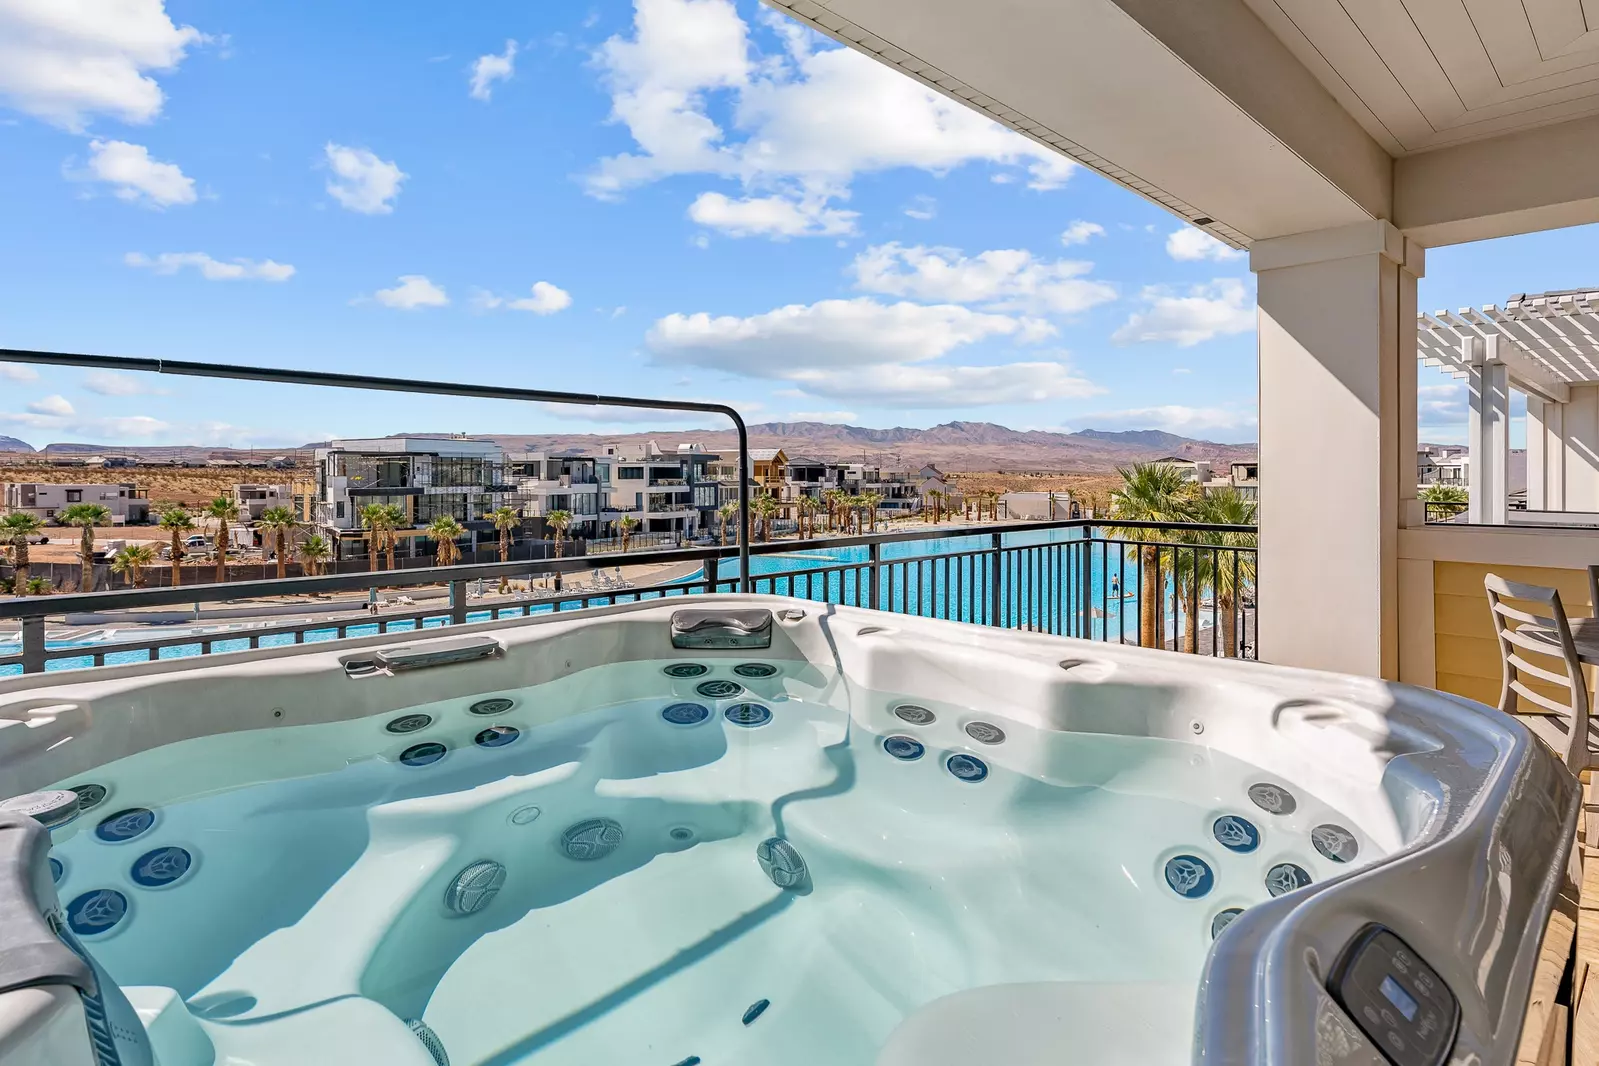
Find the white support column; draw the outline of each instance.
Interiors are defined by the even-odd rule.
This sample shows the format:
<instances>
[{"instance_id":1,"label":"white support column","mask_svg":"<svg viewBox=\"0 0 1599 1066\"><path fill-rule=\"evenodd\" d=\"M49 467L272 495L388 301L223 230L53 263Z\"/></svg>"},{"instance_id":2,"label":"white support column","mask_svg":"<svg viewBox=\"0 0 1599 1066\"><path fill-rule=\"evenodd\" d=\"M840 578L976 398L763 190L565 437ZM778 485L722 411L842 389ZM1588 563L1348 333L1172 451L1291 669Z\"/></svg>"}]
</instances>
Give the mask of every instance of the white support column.
<instances>
[{"instance_id":1,"label":"white support column","mask_svg":"<svg viewBox=\"0 0 1599 1066\"><path fill-rule=\"evenodd\" d=\"M1462 360L1470 365L1468 382L1470 398L1468 438L1469 458L1469 488L1468 521L1477 524L1504 525L1507 519L1509 436L1509 388L1507 367L1498 357L1499 336L1467 338L1463 340Z\"/></svg>"},{"instance_id":2,"label":"white support column","mask_svg":"<svg viewBox=\"0 0 1599 1066\"><path fill-rule=\"evenodd\" d=\"M1416 341L1416 280L1423 272L1423 251L1386 222L1378 221L1260 241L1251 248L1251 265L1258 278L1261 470L1259 577L1259 656L1267 661L1391 678L1400 676L1397 536L1415 497Z\"/></svg>"},{"instance_id":3,"label":"white support column","mask_svg":"<svg viewBox=\"0 0 1599 1066\"><path fill-rule=\"evenodd\" d=\"M1551 401L1528 393L1527 452L1528 508L1534 511L1559 511L1565 508L1566 454L1565 414L1568 403Z\"/></svg>"}]
</instances>

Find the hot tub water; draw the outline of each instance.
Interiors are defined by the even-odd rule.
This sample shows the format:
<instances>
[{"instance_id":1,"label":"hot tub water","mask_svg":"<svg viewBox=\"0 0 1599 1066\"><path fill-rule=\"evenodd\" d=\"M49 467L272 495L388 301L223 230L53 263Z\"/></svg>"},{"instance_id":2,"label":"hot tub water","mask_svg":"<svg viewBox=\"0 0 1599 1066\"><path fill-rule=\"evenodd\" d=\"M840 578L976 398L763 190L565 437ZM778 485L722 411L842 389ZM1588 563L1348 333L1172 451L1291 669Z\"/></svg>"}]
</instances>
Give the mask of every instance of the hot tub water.
<instances>
[{"instance_id":1,"label":"hot tub water","mask_svg":"<svg viewBox=\"0 0 1599 1066\"><path fill-rule=\"evenodd\" d=\"M218 1050L261 1066L324 1060L334 1039L349 1039L342 1062L435 1062L434 1044L454 1063L636 1063L771 1066L873 1063L899 1023L941 997L976 987L1064 981L1081 984L1081 1062L1187 1061L1196 988L1208 944L1245 907L1381 857L1368 833L1315 796L1214 749L1164 739L1050 731L988 713L859 689L809 664L711 659L601 666L602 677L435 703L361 720L212 735L148 750L69 781L92 806L54 846L52 866L71 926L120 985L176 988ZM1114 1013L1152 1033L1153 1046L1128 1043Z\"/></svg>"}]
</instances>

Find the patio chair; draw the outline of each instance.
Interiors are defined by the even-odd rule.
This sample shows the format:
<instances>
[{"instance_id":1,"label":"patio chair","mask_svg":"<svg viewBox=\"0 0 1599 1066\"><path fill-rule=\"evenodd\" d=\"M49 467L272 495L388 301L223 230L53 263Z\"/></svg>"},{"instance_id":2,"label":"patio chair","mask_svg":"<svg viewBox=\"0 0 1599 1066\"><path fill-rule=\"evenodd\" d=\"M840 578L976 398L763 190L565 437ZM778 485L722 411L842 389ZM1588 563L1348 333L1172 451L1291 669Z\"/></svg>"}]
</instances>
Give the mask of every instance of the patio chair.
<instances>
[{"instance_id":1,"label":"patio chair","mask_svg":"<svg viewBox=\"0 0 1599 1066\"><path fill-rule=\"evenodd\" d=\"M1575 775L1594 765L1590 748L1590 700L1582 664L1599 665L1599 620L1583 619L1574 629L1566 615L1557 589L1509 581L1490 573L1484 580L1502 660L1503 680L1498 708L1506 713L1535 715L1527 725L1557 751L1563 751L1566 765ZM1567 703L1535 690L1525 682L1530 677L1567 693ZM1508 599L1542 606L1549 614L1537 614L1508 604ZM1522 652L1552 660L1559 669L1528 662ZM1522 709L1523 701L1541 710Z\"/></svg>"}]
</instances>

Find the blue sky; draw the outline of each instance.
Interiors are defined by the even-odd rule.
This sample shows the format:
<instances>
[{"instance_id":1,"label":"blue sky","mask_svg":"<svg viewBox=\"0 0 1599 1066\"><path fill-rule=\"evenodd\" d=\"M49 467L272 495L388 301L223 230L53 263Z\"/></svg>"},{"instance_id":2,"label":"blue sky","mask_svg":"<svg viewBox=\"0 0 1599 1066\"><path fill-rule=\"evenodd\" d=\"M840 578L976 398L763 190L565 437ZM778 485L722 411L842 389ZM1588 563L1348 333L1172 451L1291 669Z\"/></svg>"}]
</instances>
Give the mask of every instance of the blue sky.
<instances>
[{"instance_id":1,"label":"blue sky","mask_svg":"<svg viewBox=\"0 0 1599 1066\"><path fill-rule=\"evenodd\" d=\"M70 5L0 0L0 210L7 254L0 258L0 336L8 346L325 369L732 402L754 421L816 419L882 427L984 419L1022 428L1163 428L1220 441L1255 438L1254 290L1246 260L1123 189L752 3L680 0L569 4L379 5L132 0L90 22ZM275 446L325 437L422 429L519 432L641 429L621 414L113 376L0 367L0 431L40 445L56 439ZM1432 254L1423 307L1499 302L1511 292L1568 286L1592 233L1573 231ZM1460 389L1428 377L1430 416L1447 430Z\"/></svg>"}]
</instances>

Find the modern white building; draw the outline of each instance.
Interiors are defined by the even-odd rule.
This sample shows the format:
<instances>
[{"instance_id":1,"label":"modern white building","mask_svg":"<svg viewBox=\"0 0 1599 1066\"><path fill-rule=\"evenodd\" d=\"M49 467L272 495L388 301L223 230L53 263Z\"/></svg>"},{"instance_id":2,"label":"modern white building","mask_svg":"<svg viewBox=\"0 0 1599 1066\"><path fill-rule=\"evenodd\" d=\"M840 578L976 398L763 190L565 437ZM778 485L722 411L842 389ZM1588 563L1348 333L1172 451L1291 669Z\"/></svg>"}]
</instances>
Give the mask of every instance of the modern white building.
<instances>
[{"instance_id":1,"label":"modern white building","mask_svg":"<svg viewBox=\"0 0 1599 1066\"><path fill-rule=\"evenodd\" d=\"M663 451L651 440L640 453L629 454L617 445L607 445L601 458L610 464L609 501L603 513L604 520L613 527L624 517L631 517L638 521L637 531L644 533L668 533L686 537L695 537L699 527L699 512L695 505L694 490L690 484L686 459Z\"/></svg>"},{"instance_id":2,"label":"modern white building","mask_svg":"<svg viewBox=\"0 0 1599 1066\"><path fill-rule=\"evenodd\" d=\"M148 521L149 499L132 483L86 484L4 483L0 488L5 510L31 513L47 523L57 523L59 513L69 506L82 503L99 504L111 512L113 525L140 524Z\"/></svg>"},{"instance_id":3,"label":"modern white building","mask_svg":"<svg viewBox=\"0 0 1599 1066\"><path fill-rule=\"evenodd\" d=\"M515 487L504 482L502 450L492 442L463 437L401 435L381 438L337 440L315 451L316 504L314 521L339 543L362 541L361 510L370 504L391 504L402 508L407 524L398 531L402 542L415 539L416 532L444 514L453 517L476 536L493 528L481 518L510 499ZM415 550L412 543L402 550Z\"/></svg>"},{"instance_id":4,"label":"modern white building","mask_svg":"<svg viewBox=\"0 0 1599 1066\"><path fill-rule=\"evenodd\" d=\"M566 450L553 452L540 451L509 453L506 457L508 479L516 488L511 504L526 517L543 518L553 511L564 511L574 516L567 535L585 537L597 536L609 495L611 464L579 450Z\"/></svg>"},{"instance_id":5,"label":"modern white building","mask_svg":"<svg viewBox=\"0 0 1599 1066\"><path fill-rule=\"evenodd\" d=\"M293 495L290 485L256 484L237 484L233 489L234 500L244 521L252 522L258 519L265 510L275 507L293 508Z\"/></svg>"}]
</instances>

